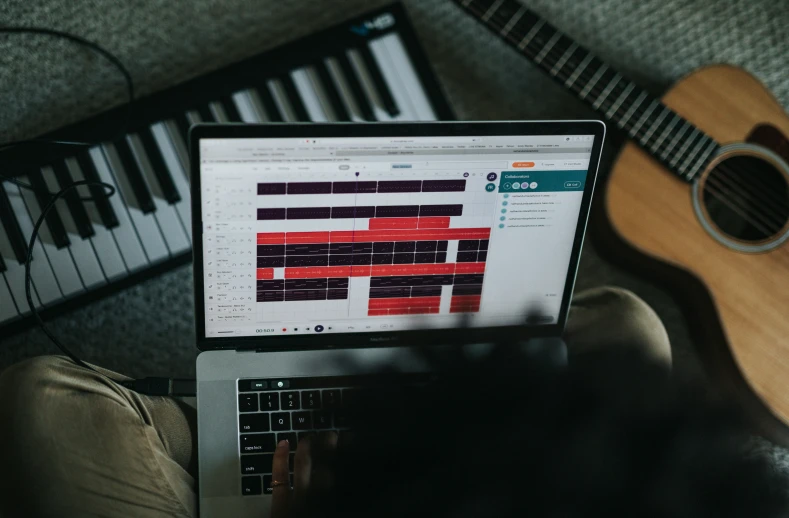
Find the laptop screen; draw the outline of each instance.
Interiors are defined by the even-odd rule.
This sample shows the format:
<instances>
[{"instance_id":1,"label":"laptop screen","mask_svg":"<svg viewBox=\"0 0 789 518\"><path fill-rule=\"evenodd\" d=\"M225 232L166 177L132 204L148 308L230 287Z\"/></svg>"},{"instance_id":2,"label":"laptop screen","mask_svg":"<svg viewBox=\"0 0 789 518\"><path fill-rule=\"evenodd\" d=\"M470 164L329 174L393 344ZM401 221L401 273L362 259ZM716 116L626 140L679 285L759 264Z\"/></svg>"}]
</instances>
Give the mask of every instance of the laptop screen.
<instances>
[{"instance_id":1,"label":"laptop screen","mask_svg":"<svg viewBox=\"0 0 789 518\"><path fill-rule=\"evenodd\" d=\"M205 337L285 336L322 333L361 333L456 327L462 322L475 327L519 325L528 314L529 324L557 324L573 249L593 143L593 135L427 137L200 139L200 184L202 220Z\"/></svg>"}]
</instances>

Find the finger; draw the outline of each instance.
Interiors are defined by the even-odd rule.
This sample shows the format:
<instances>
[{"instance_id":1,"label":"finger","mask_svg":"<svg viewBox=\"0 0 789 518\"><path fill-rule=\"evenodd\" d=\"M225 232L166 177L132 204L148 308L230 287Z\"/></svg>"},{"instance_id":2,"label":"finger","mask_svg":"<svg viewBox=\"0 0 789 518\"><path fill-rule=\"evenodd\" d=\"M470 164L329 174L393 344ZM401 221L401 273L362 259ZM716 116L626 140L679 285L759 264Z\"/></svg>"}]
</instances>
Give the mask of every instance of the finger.
<instances>
[{"instance_id":1,"label":"finger","mask_svg":"<svg viewBox=\"0 0 789 518\"><path fill-rule=\"evenodd\" d=\"M289 444L287 440L282 440L278 444L273 457L272 473L273 499L272 497L271 518L289 518L291 499L291 494L289 478ZM275 484L278 482L284 482L284 484Z\"/></svg>"},{"instance_id":2,"label":"finger","mask_svg":"<svg viewBox=\"0 0 789 518\"><path fill-rule=\"evenodd\" d=\"M325 494L330 491L334 483L334 459L338 442L338 434L333 431L329 432L323 432L319 434L313 447L312 456L312 470L310 482L310 492L320 495Z\"/></svg>"},{"instance_id":3,"label":"finger","mask_svg":"<svg viewBox=\"0 0 789 518\"><path fill-rule=\"evenodd\" d=\"M311 443L312 436L307 436L299 440L295 456L294 465L294 491L297 497L304 494L309 487L312 468Z\"/></svg>"}]
</instances>

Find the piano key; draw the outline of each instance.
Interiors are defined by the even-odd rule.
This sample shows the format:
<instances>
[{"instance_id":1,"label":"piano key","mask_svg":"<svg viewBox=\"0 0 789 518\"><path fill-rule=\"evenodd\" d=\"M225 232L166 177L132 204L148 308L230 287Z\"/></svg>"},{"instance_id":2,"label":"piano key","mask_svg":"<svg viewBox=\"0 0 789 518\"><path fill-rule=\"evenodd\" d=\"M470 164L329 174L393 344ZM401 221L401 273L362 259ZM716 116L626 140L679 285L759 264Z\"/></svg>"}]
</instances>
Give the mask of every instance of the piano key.
<instances>
[{"instance_id":1,"label":"piano key","mask_svg":"<svg viewBox=\"0 0 789 518\"><path fill-rule=\"evenodd\" d=\"M372 54L368 45L362 45L358 48L358 52L371 79L384 109L393 117L399 115L400 111L385 80L384 79L381 70Z\"/></svg>"},{"instance_id":2,"label":"piano key","mask_svg":"<svg viewBox=\"0 0 789 518\"><path fill-rule=\"evenodd\" d=\"M39 242L44 250L61 292L65 297L84 291L85 288L70 251L74 243L65 248L58 248L46 225L42 225L39 229ZM45 206L39 204L37 196L29 190L19 189L24 201L31 221L34 225L40 217ZM43 170L48 177L53 175L51 169L47 167ZM28 234L32 234L33 227L31 226ZM48 185L44 183L44 188L49 189ZM23 176L20 180L25 181Z\"/></svg>"},{"instance_id":3,"label":"piano key","mask_svg":"<svg viewBox=\"0 0 789 518\"><path fill-rule=\"evenodd\" d=\"M334 112L337 121L350 121L350 116L339 94L338 88L330 74L326 65L322 60L314 65L314 69L317 74L320 85Z\"/></svg>"},{"instance_id":4,"label":"piano key","mask_svg":"<svg viewBox=\"0 0 789 518\"><path fill-rule=\"evenodd\" d=\"M183 138L177 122L171 119L162 122L167 131L167 134L181 164L183 173L186 176L187 180L190 178L188 144L186 140Z\"/></svg>"},{"instance_id":5,"label":"piano key","mask_svg":"<svg viewBox=\"0 0 789 518\"><path fill-rule=\"evenodd\" d=\"M67 216L70 217L75 229L83 240L88 238L94 235L94 231L84 206L77 189L73 189L64 194L65 204L65 208L63 216L64 223L67 223ZM58 161L51 166L54 173L54 179L50 176L44 175L51 192L56 192L61 189L69 187L74 181L65 163L66 162Z\"/></svg>"},{"instance_id":6,"label":"piano key","mask_svg":"<svg viewBox=\"0 0 789 518\"><path fill-rule=\"evenodd\" d=\"M298 119L289 102L283 86L279 80L268 80L268 89L273 98L278 111L281 115L284 122L297 122Z\"/></svg>"},{"instance_id":7,"label":"piano key","mask_svg":"<svg viewBox=\"0 0 789 518\"><path fill-rule=\"evenodd\" d=\"M196 114L192 115L193 112L186 112L175 117L174 120L178 130L178 134L185 144L186 145L187 155L188 158L188 133L193 123L193 118Z\"/></svg>"},{"instance_id":8,"label":"piano key","mask_svg":"<svg viewBox=\"0 0 789 518\"><path fill-rule=\"evenodd\" d=\"M57 271L58 267L57 262L60 260L68 262L69 256L72 260L81 281L82 287L93 287L106 281L90 239L72 239L71 245L65 250L67 254L58 257L53 254L48 254L60 281L60 276ZM50 191L56 191L61 180L60 176L65 172L55 173L48 166L43 169L45 180ZM64 210L62 219L68 233L77 234L77 227L70 210ZM71 176L64 162L58 162L58 166L66 170L67 185L73 183ZM90 232L93 233L93 228L85 211L84 216L90 228ZM79 194L76 189L71 191L75 197L79 202ZM64 294L67 290L61 281L61 287ZM65 205L62 199L57 202L58 206ZM31 215L37 219L38 213L31 211Z\"/></svg>"},{"instance_id":9,"label":"piano key","mask_svg":"<svg viewBox=\"0 0 789 518\"><path fill-rule=\"evenodd\" d=\"M266 83L257 88L251 90L250 97L252 101L258 100L261 104L267 117L267 120L273 122L284 122L284 117L272 95L268 83Z\"/></svg>"},{"instance_id":10,"label":"piano key","mask_svg":"<svg viewBox=\"0 0 789 518\"><path fill-rule=\"evenodd\" d=\"M296 89L303 102L309 116L309 120L316 122L328 122L328 118L323 108L320 100L312 85L306 70L302 68L294 71L291 74Z\"/></svg>"},{"instance_id":11,"label":"piano key","mask_svg":"<svg viewBox=\"0 0 789 518\"><path fill-rule=\"evenodd\" d=\"M91 211L89 207L93 206L101 221L106 229L112 229L119 225L118 218L114 211L111 203L109 199L105 197L107 191L102 185L88 185L89 195L95 199L90 202L85 202L89 215ZM78 166L81 179L94 182L102 182L92 161L88 151L82 151L76 157L76 161ZM72 174L75 170L72 166ZM77 189L82 193L84 190ZM96 222L95 217L92 221Z\"/></svg>"},{"instance_id":12,"label":"piano key","mask_svg":"<svg viewBox=\"0 0 789 518\"><path fill-rule=\"evenodd\" d=\"M16 317L20 314L13 298L6 283L5 274L0 274L0 322L4 322L12 319Z\"/></svg>"},{"instance_id":13,"label":"piano key","mask_svg":"<svg viewBox=\"0 0 789 518\"><path fill-rule=\"evenodd\" d=\"M216 119L211 111L210 106L206 105L197 108L197 113L199 116L199 121L193 121L193 125L199 122L207 123L216 122L221 122ZM194 117L194 113L190 113L190 116Z\"/></svg>"},{"instance_id":14,"label":"piano key","mask_svg":"<svg viewBox=\"0 0 789 518\"><path fill-rule=\"evenodd\" d=\"M310 118L308 113L292 79L289 75L284 75L279 79L290 104L298 121L305 122L309 122Z\"/></svg>"},{"instance_id":15,"label":"piano key","mask_svg":"<svg viewBox=\"0 0 789 518\"><path fill-rule=\"evenodd\" d=\"M57 205L49 211L45 219L45 226L49 232L51 242L58 248L64 248L70 245L70 241L65 230ZM49 190L42 176L41 170L34 168L26 170L27 176L27 182L34 188L33 195L40 205L42 209L48 205L53 197L46 193L52 192L54 194L58 190L52 191ZM28 188L23 190L31 192Z\"/></svg>"},{"instance_id":16,"label":"piano key","mask_svg":"<svg viewBox=\"0 0 789 518\"><path fill-rule=\"evenodd\" d=\"M127 269L113 232L104 225L103 218L99 213L95 202L87 201L84 205L95 234L90 239L92 248L97 258L104 276L109 281L126 274ZM79 160L75 158L70 158L65 161L74 181L86 180ZM81 196L94 196L92 187L83 186L77 189ZM87 152L83 155L89 164L94 167ZM109 200L104 199L108 206L112 210ZM96 172L96 181L101 181L98 177ZM117 192L114 197L118 196Z\"/></svg>"},{"instance_id":17,"label":"piano key","mask_svg":"<svg viewBox=\"0 0 789 518\"><path fill-rule=\"evenodd\" d=\"M173 177L165 164L159 148L156 144L149 128L143 128L136 134L141 144L156 180L158 186L169 204L176 204L182 200L181 195L175 185Z\"/></svg>"},{"instance_id":18,"label":"piano key","mask_svg":"<svg viewBox=\"0 0 789 518\"><path fill-rule=\"evenodd\" d=\"M214 120L219 123L226 123L230 122L228 117L225 112L224 108L220 103L216 102L210 102L209 105L209 109L213 119Z\"/></svg>"},{"instance_id":19,"label":"piano key","mask_svg":"<svg viewBox=\"0 0 789 518\"><path fill-rule=\"evenodd\" d=\"M154 124L151 128L152 135L157 145L161 151L164 162L169 170L175 182L175 185L181 195L181 201L174 205L185 227L186 233L189 240L191 243L191 224L190 187L178 157L172 142L169 137L165 123L160 122Z\"/></svg>"},{"instance_id":20,"label":"piano key","mask_svg":"<svg viewBox=\"0 0 789 518\"><path fill-rule=\"evenodd\" d=\"M5 261L3 258L2 254L0 254L0 273L5 272L7 269L5 262Z\"/></svg>"},{"instance_id":21,"label":"piano key","mask_svg":"<svg viewBox=\"0 0 789 518\"><path fill-rule=\"evenodd\" d=\"M241 117L236 107L231 99L227 96L223 96L219 101L226 117L227 121L231 123L242 122Z\"/></svg>"},{"instance_id":22,"label":"piano key","mask_svg":"<svg viewBox=\"0 0 789 518\"><path fill-rule=\"evenodd\" d=\"M351 121L358 122L362 122L365 120L360 107L359 107L344 76L339 63L336 58L327 58L325 62L330 75L334 83L337 87L341 98L344 105L347 109Z\"/></svg>"},{"instance_id":23,"label":"piano key","mask_svg":"<svg viewBox=\"0 0 789 518\"><path fill-rule=\"evenodd\" d=\"M137 165L142 173L144 180L151 191L156 209L155 218L171 254L177 254L189 250L191 245L185 229L186 223L182 222L180 216L173 206L166 202L162 191L155 181L155 174L151 163L146 152L143 148L137 135L132 134L127 136L128 141ZM157 152L160 150L154 145Z\"/></svg>"},{"instance_id":24,"label":"piano key","mask_svg":"<svg viewBox=\"0 0 789 518\"><path fill-rule=\"evenodd\" d=\"M14 256L19 264L24 264L28 253L27 242L22 233L17 220L14 214L8 197L4 187L4 183L0 181L0 222L4 228L10 246ZM9 183L9 186L14 185Z\"/></svg>"},{"instance_id":25,"label":"piano key","mask_svg":"<svg viewBox=\"0 0 789 518\"><path fill-rule=\"evenodd\" d=\"M361 112L363 118L367 121L376 121L373 110L364 92L358 77L351 64L348 57L345 53L341 53L337 58L340 68L350 90Z\"/></svg>"},{"instance_id":26,"label":"piano key","mask_svg":"<svg viewBox=\"0 0 789 518\"><path fill-rule=\"evenodd\" d=\"M248 90L234 92L231 97L233 102L237 108L241 121L247 123L254 123L263 122L264 120L257 108L253 106Z\"/></svg>"},{"instance_id":27,"label":"piano key","mask_svg":"<svg viewBox=\"0 0 789 518\"><path fill-rule=\"evenodd\" d=\"M395 33L391 33L370 42L371 50L378 62L388 84L392 85L391 90L399 107L403 108L403 103L396 95L399 90L396 85L400 84L409 101L418 120L436 120L436 116L422 86L399 35Z\"/></svg>"},{"instance_id":28,"label":"piano key","mask_svg":"<svg viewBox=\"0 0 789 518\"><path fill-rule=\"evenodd\" d=\"M29 312L29 306L26 300L24 284L24 264L16 260L13 248L2 226L0 226L0 256L6 257L6 271L4 274L11 294L19 311L24 314ZM34 285L31 285L34 302L40 305L35 289ZM2 188L2 184L0 182L0 191L5 192ZM36 258L31 262L36 262Z\"/></svg>"},{"instance_id":29,"label":"piano key","mask_svg":"<svg viewBox=\"0 0 789 518\"><path fill-rule=\"evenodd\" d=\"M113 157L118 162L113 164L113 160L109 159L113 172L122 185L127 184L130 188L124 195L126 205L135 207L142 211L143 214L148 214L157 211L151 194L136 163L133 155L128 143L125 138L118 138L111 145L115 152Z\"/></svg>"},{"instance_id":30,"label":"piano key","mask_svg":"<svg viewBox=\"0 0 789 518\"><path fill-rule=\"evenodd\" d=\"M375 116L378 121L384 121L407 120L404 113L402 113L394 117L384 108L383 102L379 96L370 74L367 69L358 51L353 50L348 52L349 59L360 79L360 83L364 91L371 103Z\"/></svg>"},{"instance_id":31,"label":"piano key","mask_svg":"<svg viewBox=\"0 0 789 518\"><path fill-rule=\"evenodd\" d=\"M41 239L37 239L33 248L33 255L34 259L31 263L31 284L35 286L37 296L34 300L35 305L48 304L63 297L52 269ZM23 234L28 237L32 235L34 225L25 202L19 188L15 185L13 190L8 189L9 199ZM41 225L40 233L47 232L45 225ZM56 249L56 247L49 245L52 249ZM24 274L22 276L24 287ZM21 176L20 180L25 181Z\"/></svg>"},{"instance_id":32,"label":"piano key","mask_svg":"<svg viewBox=\"0 0 789 518\"><path fill-rule=\"evenodd\" d=\"M165 259L170 255L154 214L150 212L146 214L133 201L133 192L128 180L128 176L123 163L118 156L115 145L111 143L102 144L105 158L122 201L127 210L138 238L142 244L148 262L154 262ZM138 179L145 185L141 173ZM150 200L153 206L153 199Z\"/></svg>"}]
</instances>

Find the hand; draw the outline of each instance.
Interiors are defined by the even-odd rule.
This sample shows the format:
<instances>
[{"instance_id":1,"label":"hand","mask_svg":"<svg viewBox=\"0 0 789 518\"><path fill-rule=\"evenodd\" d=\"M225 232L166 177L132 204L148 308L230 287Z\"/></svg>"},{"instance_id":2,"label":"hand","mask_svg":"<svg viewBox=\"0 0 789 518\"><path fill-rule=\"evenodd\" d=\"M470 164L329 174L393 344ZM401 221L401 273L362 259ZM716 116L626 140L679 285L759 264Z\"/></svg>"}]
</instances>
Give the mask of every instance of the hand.
<instances>
[{"instance_id":1,"label":"hand","mask_svg":"<svg viewBox=\"0 0 789 518\"><path fill-rule=\"evenodd\" d=\"M286 483L274 486L271 510L271 518L290 518L303 515L309 497L329 489L332 482L331 472L323 461L327 459L326 454L332 454L336 448L338 435L334 432L326 432L316 436L309 436L299 440L295 458L293 489L291 490L289 480L289 442L284 440L279 442L274 454L272 470L272 481L282 481ZM322 455L316 456L316 451Z\"/></svg>"}]
</instances>

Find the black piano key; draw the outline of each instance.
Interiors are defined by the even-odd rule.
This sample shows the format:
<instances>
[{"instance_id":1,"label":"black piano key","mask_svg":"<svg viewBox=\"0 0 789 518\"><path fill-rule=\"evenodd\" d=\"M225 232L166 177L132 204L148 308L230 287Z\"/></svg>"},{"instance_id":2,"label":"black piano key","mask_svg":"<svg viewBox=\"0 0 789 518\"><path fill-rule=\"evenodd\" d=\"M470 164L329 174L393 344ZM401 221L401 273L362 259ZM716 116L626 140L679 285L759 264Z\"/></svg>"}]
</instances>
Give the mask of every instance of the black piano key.
<instances>
[{"instance_id":1,"label":"black piano key","mask_svg":"<svg viewBox=\"0 0 789 518\"><path fill-rule=\"evenodd\" d=\"M190 128L192 124L185 112L174 117L175 122L179 132L184 142L188 144L188 133Z\"/></svg>"},{"instance_id":2,"label":"black piano key","mask_svg":"<svg viewBox=\"0 0 789 518\"><path fill-rule=\"evenodd\" d=\"M396 104L391 92L376 61L367 45L362 45L358 50L370 75L384 108L392 117L399 115L400 111Z\"/></svg>"},{"instance_id":3,"label":"black piano key","mask_svg":"<svg viewBox=\"0 0 789 518\"><path fill-rule=\"evenodd\" d=\"M351 121L350 116L342 100L338 89L331 76L324 62L320 61L314 65L319 77L321 85L330 103L338 121Z\"/></svg>"},{"instance_id":4,"label":"black piano key","mask_svg":"<svg viewBox=\"0 0 789 518\"><path fill-rule=\"evenodd\" d=\"M289 75L285 75L280 78L281 83L288 98L288 100L295 113L297 120L301 122L308 122L311 120L297 90L295 85Z\"/></svg>"},{"instance_id":5,"label":"black piano key","mask_svg":"<svg viewBox=\"0 0 789 518\"><path fill-rule=\"evenodd\" d=\"M242 119L232 99L227 96L225 96L220 99L220 103L224 111L227 118L228 122L242 122Z\"/></svg>"},{"instance_id":6,"label":"black piano key","mask_svg":"<svg viewBox=\"0 0 789 518\"><path fill-rule=\"evenodd\" d=\"M199 115L201 122L208 123L216 121L208 105L201 106L203 107L198 108L197 112Z\"/></svg>"},{"instance_id":7,"label":"black piano key","mask_svg":"<svg viewBox=\"0 0 789 518\"><path fill-rule=\"evenodd\" d=\"M151 193L133 156L128 143L124 138L118 138L113 143L117 151L118 156L122 163L124 171L116 171L116 174L125 174L131 186L138 205L141 211L146 214L155 212L156 208Z\"/></svg>"},{"instance_id":8,"label":"black piano key","mask_svg":"<svg viewBox=\"0 0 789 518\"><path fill-rule=\"evenodd\" d=\"M256 92L262 103L268 117L271 122L283 122L284 120L283 116L280 112L278 107L267 85L263 83L260 87L255 89Z\"/></svg>"},{"instance_id":9,"label":"black piano key","mask_svg":"<svg viewBox=\"0 0 789 518\"><path fill-rule=\"evenodd\" d=\"M144 128L139 131L138 135L142 144L154 174L165 198L169 204L174 204L181 201L181 197L179 193L169 170L165 163L159 147L156 143L150 128Z\"/></svg>"},{"instance_id":10,"label":"black piano key","mask_svg":"<svg viewBox=\"0 0 789 518\"><path fill-rule=\"evenodd\" d=\"M372 107L369 102L358 77L349 60L345 53L341 53L337 58L344 76L364 119L368 121L376 121Z\"/></svg>"},{"instance_id":11,"label":"black piano key","mask_svg":"<svg viewBox=\"0 0 789 518\"><path fill-rule=\"evenodd\" d=\"M7 269L6 265L3 259L2 255L0 255L0 273L2 273L6 271Z\"/></svg>"},{"instance_id":12,"label":"black piano key","mask_svg":"<svg viewBox=\"0 0 789 518\"><path fill-rule=\"evenodd\" d=\"M0 182L0 219L17 260L21 264L25 264L28 251L27 243L15 216L3 184Z\"/></svg>"},{"instance_id":13,"label":"black piano key","mask_svg":"<svg viewBox=\"0 0 789 518\"><path fill-rule=\"evenodd\" d=\"M46 216L45 221L54 243L59 250L70 245L70 241L59 213L57 207L53 207ZM28 176L31 186L35 189L34 193L42 213L51 200L53 198L47 194L49 190L47 185L40 170L35 168L25 171Z\"/></svg>"},{"instance_id":14,"label":"black piano key","mask_svg":"<svg viewBox=\"0 0 789 518\"><path fill-rule=\"evenodd\" d=\"M95 231L78 192L77 189L73 189L64 195L67 208L72 217L81 238L85 239L95 236ZM75 182L64 162L57 162L52 166L57 182L61 189L65 188Z\"/></svg>"},{"instance_id":15,"label":"black piano key","mask_svg":"<svg viewBox=\"0 0 789 518\"><path fill-rule=\"evenodd\" d=\"M93 200L85 203L94 203L97 211L101 219L104 226L108 229L116 228L119 224L117 217L108 198L106 196L107 191L102 185L90 185L88 187ZM101 180L89 155L88 151L83 151L76 156L77 161L85 179L94 182L100 182Z\"/></svg>"}]
</instances>

